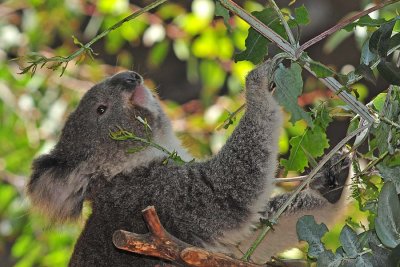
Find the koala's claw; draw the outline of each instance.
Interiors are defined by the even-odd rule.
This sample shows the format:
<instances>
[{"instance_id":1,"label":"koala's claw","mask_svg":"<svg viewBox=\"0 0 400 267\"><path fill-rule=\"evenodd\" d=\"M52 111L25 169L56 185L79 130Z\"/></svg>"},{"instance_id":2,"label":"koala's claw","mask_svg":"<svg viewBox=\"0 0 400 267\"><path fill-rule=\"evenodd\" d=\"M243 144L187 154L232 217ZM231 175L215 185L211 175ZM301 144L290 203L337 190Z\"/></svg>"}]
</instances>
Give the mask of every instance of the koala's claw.
<instances>
[{"instance_id":1,"label":"koala's claw","mask_svg":"<svg viewBox=\"0 0 400 267\"><path fill-rule=\"evenodd\" d=\"M251 85L255 84L262 85L266 86L269 91L272 87L270 86L273 81L273 65L271 60L266 60L266 61L262 63L259 65L248 74L246 81L247 85L251 86Z\"/></svg>"}]
</instances>

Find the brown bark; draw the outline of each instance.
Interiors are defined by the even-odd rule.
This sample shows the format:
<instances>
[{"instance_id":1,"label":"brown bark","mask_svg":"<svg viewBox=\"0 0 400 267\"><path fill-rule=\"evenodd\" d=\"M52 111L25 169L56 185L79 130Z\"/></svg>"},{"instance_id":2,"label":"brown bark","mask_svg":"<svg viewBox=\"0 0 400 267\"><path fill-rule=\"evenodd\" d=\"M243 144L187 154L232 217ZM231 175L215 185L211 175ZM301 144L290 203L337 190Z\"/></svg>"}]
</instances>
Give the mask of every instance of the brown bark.
<instances>
[{"instance_id":1,"label":"brown bark","mask_svg":"<svg viewBox=\"0 0 400 267\"><path fill-rule=\"evenodd\" d=\"M150 206L142 211L143 213L144 219L149 228L150 232L146 234L137 234L121 230L114 232L113 238L113 242L116 247L120 249L136 253L155 257L173 262L180 265L194 267L208 267L212 266L221 267L257 267L264 266L246 262L232 258L224 254L212 252L206 250L202 248L196 247L186 243L178 239L167 232L161 224L156 212L154 206Z\"/></svg>"}]
</instances>

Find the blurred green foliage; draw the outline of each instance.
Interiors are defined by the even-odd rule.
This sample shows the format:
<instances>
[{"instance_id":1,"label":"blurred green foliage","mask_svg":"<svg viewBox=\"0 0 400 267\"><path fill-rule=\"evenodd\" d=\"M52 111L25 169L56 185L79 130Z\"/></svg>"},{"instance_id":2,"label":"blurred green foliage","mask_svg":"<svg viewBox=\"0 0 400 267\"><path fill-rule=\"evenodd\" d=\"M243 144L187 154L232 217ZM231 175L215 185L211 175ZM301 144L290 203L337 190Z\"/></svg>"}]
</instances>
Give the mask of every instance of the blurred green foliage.
<instances>
[{"instance_id":1,"label":"blurred green foliage","mask_svg":"<svg viewBox=\"0 0 400 267\"><path fill-rule=\"evenodd\" d=\"M115 64L122 68L136 68L151 69L168 67L167 54L172 54L180 60L186 62L186 69L179 79L186 79L193 84L200 83L202 87L200 101L192 101L182 106L170 101L163 102L178 134L196 157L200 158L208 156L218 151L231 133L234 127L218 131L214 130L228 117L228 111L233 112L245 102L241 93L246 73L255 66L249 61L233 62L235 53L244 49L249 26L237 17L230 18L229 22L233 32L228 32L223 19L214 17L215 4L210 0L193 0L189 9L172 2L162 5L153 13L143 15L112 32L92 48L99 54L94 60L85 59L79 64L70 63L63 76L46 68L38 69L35 75L19 74L19 64L26 64L24 60L11 59L39 52L47 56L68 55L77 49L72 35L84 44L97 34L133 12L139 7L126 0L73 1L43 0L11 0L0 3L0 245L0 266L66 266L74 243L84 222L84 217L79 223L63 225L52 225L39 214L29 211L29 204L24 193L24 185L30 172L30 164L34 157L49 150L55 143L67 114L73 110L83 93L94 83L118 70ZM289 150L289 138L305 134L307 128L305 121L299 121L292 125L287 115L279 145L281 154L285 155ZM312 97L302 99L303 105L318 106L321 98L321 86L315 79L307 78L304 89ZM330 111L339 110L336 117L340 117L342 102L322 94L323 101L329 102ZM254 1L244 1L244 6L249 12L262 10L262 6ZM141 67L131 51L139 50L147 65ZM158 83L147 78L146 83L153 88ZM227 93L225 97L219 95L224 87ZM240 114L233 120L234 125L240 118ZM368 93L360 83L364 96ZM300 10L301 19L308 20ZM330 51L335 50L335 45L330 44ZM143 5L147 1L136 1Z\"/></svg>"}]
</instances>

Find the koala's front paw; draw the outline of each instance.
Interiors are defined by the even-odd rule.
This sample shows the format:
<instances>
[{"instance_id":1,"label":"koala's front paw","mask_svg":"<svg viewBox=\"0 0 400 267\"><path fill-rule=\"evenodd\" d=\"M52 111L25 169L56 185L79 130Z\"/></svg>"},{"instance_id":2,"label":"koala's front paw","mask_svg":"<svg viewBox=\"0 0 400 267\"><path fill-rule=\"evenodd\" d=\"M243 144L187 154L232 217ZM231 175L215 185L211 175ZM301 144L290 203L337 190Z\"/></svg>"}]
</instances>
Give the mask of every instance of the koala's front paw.
<instances>
[{"instance_id":1,"label":"koala's front paw","mask_svg":"<svg viewBox=\"0 0 400 267\"><path fill-rule=\"evenodd\" d=\"M349 175L350 165L350 161L349 157L342 158L345 152L346 151L339 152L332 157L320 171L315 179L310 185L311 188L316 190L326 199L331 203L336 203L340 198L342 194L344 187Z\"/></svg>"},{"instance_id":2,"label":"koala's front paw","mask_svg":"<svg viewBox=\"0 0 400 267\"><path fill-rule=\"evenodd\" d=\"M263 88L270 89L270 85L272 81L273 71L272 60L268 60L259 65L249 73L246 79L246 83L248 87L256 86L260 86Z\"/></svg>"}]
</instances>

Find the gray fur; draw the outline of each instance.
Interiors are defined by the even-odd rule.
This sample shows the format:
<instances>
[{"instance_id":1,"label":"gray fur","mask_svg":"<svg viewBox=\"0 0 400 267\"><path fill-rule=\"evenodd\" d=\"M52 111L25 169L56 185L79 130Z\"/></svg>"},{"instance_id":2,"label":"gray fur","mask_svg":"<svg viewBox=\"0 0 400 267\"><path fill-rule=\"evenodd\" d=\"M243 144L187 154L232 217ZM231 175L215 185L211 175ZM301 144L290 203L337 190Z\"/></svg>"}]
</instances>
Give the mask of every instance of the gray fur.
<instances>
[{"instance_id":1,"label":"gray fur","mask_svg":"<svg viewBox=\"0 0 400 267\"><path fill-rule=\"evenodd\" d=\"M122 229L138 233L148 232L140 211L149 205L155 205L162 223L170 233L188 243L217 249L227 243L238 242L246 236L251 225L258 220L258 212L265 210L272 187L272 179L276 170L277 147L281 118L280 109L268 90L270 86L267 77L273 74L268 61L249 73L246 82L247 110L234 132L220 152L210 160L179 165L172 163L162 165L165 154L150 147L134 154L128 154L126 149L142 145L132 141L114 141L109 136L109 131L119 126L140 136L145 136L143 125L134 118L139 115L147 119L152 129L152 138L154 142L178 151L186 159L190 158L181 147L173 133L169 122L158 102L142 84L142 80L133 72L120 73L96 85L84 96L75 112L71 114L63 130L60 140L51 153L38 158L33 164L33 173L27 190L33 203L55 220L65 220L78 217L85 199L92 203L93 211L75 247L69 266L154 266L159 260L120 251L112 245L112 235L115 230ZM99 105L107 105L107 111L101 116L95 111Z\"/></svg>"}]
</instances>

